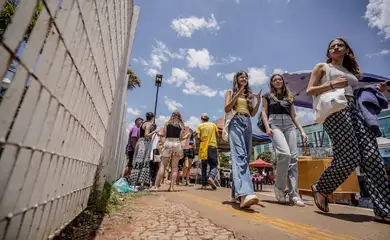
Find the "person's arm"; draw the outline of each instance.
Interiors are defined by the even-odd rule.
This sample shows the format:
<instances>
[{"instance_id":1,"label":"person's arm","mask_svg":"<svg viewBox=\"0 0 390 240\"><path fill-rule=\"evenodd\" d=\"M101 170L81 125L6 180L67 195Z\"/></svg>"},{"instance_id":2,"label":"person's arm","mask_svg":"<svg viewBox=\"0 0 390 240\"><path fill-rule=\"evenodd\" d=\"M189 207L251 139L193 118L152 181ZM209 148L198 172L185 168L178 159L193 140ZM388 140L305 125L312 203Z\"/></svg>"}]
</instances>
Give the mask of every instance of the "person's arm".
<instances>
[{"instance_id":1,"label":"person's arm","mask_svg":"<svg viewBox=\"0 0 390 240\"><path fill-rule=\"evenodd\" d=\"M233 97L233 92L230 88L225 94L225 106L224 110L226 114L227 113L231 112L231 111L233 107L236 103L238 96L244 92L245 88L243 86Z\"/></svg>"},{"instance_id":2,"label":"person's arm","mask_svg":"<svg viewBox=\"0 0 390 240\"><path fill-rule=\"evenodd\" d=\"M254 94L254 96L255 96L257 100L256 99L256 104L251 112L251 116L253 117L256 116L257 113L261 102L261 96L262 90L261 88L258 94Z\"/></svg>"},{"instance_id":3,"label":"person's arm","mask_svg":"<svg viewBox=\"0 0 390 240\"><path fill-rule=\"evenodd\" d=\"M201 136L200 131L200 127L198 126L196 130L196 139L199 140L199 144L201 141Z\"/></svg>"},{"instance_id":4,"label":"person's arm","mask_svg":"<svg viewBox=\"0 0 390 240\"><path fill-rule=\"evenodd\" d=\"M270 136L272 135L272 131L269 126L268 119L268 101L266 95L264 95L263 98L262 111L262 115L261 115L263 123L265 128L266 134Z\"/></svg>"},{"instance_id":5,"label":"person's arm","mask_svg":"<svg viewBox=\"0 0 390 240\"><path fill-rule=\"evenodd\" d=\"M293 104L291 104L290 111L291 117L296 127L297 127L301 134L304 140L304 142L307 142L307 136L304 131L304 130L300 124L298 118L297 114L296 113L295 108Z\"/></svg>"},{"instance_id":6,"label":"person's arm","mask_svg":"<svg viewBox=\"0 0 390 240\"><path fill-rule=\"evenodd\" d=\"M217 137L221 137L221 135L218 130L218 128L216 124L213 125L215 125L215 129L216 135Z\"/></svg>"},{"instance_id":7,"label":"person's arm","mask_svg":"<svg viewBox=\"0 0 390 240\"><path fill-rule=\"evenodd\" d=\"M149 124L144 124L146 125L145 128L145 138L151 138L156 132L157 134L157 130L155 130L151 132L152 124L148 123Z\"/></svg>"},{"instance_id":8,"label":"person's arm","mask_svg":"<svg viewBox=\"0 0 390 240\"><path fill-rule=\"evenodd\" d=\"M186 130L185 128L182 128L180 134L180 139L181 141L186 140L190 137L190 133L187 133L185 136L184 134Z\"/></svg>"},{"instance_id":9,"label":"person's arm","mask_svg":"<svg viewBox=\"0 0 390 240\"><path fill-rule=\"evenodd\" d=\"M306 92L307 96L316 96L330 90L338 88L344 88L348 86L348 82L346 78L344 77L339 77L333 80L327 81L319 86L320 81L322 78L326 73L326 68L325 63L321 63L316 65L312 71L311 75Z\"/></svg>"}]
</instances>

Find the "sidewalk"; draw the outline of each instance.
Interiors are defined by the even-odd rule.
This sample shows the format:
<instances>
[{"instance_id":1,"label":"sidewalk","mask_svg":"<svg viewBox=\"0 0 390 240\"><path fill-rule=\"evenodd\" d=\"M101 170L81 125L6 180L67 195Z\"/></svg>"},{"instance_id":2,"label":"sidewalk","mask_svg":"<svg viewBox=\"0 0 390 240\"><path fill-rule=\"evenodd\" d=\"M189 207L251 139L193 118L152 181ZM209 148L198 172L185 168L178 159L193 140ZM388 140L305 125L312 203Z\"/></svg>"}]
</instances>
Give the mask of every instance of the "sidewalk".
<instances>
[{"instance_id":1,"label":"sidewalk","mask_svg":"<svg viewBox=\"0 0 390 240\"><path fill-rule=\"evenodd\" d=\"M98 232L96 240L133 239L153 239L157 240L172 239L184 240L197 239L218 239L222 240L235 239L233 233L224 228L215 225L207 219L200 216L199 213L181 204L169 202L166 197L158 193L136 199L125 199L125 204L118 213L111 216L105 216Z\"/></svg>"}]
</instances>

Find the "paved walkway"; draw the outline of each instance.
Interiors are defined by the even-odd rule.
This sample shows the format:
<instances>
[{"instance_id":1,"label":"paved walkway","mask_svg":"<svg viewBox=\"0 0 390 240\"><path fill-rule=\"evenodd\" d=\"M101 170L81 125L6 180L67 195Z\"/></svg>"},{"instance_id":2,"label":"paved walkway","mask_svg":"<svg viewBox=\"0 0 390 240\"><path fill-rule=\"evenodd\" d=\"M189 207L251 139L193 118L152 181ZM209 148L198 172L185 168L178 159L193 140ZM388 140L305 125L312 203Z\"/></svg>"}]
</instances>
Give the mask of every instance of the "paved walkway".
<instances>
[{"instance_id":1,"label":"paved walkway","mask_svg":"<svg viewBox=\"0 0 390 240\"><path fill-rule=\"evenodd\" d=\"M100 240L132 239L151 239L162 240L175 239L179 240L204 239L217 239L224 240L235 239L233 232L218 226L199 215L199 213L187 207L182 204L174 203L167 201L167 198L159 194L152 195L139 198L134 200L126 199L126 204L119 213L112 216L106 216L103 221L96 239Z\"/></svg>"},{"instance_id":2,"label":"paved walkway","mask_svg":"<svg viewBox=\"0 0 390 240\"><path fill-rule=\"evenodd\" d=\"M237 204L233 204L229 202L230 189L220 188L216 191L201 191L198 186L193 187L179 187L180 191L175 193L163 192L132 200L126 203L120 214L105 217L98 234L97 239L265 239L269 240L300 239L323 240L353 240L357 239L372 240L390 239L390 226L372 222L373 214L371 210L330 204L331 212L326 214L318 211L309 197L304 197L307 207L300 207L278 204L274 199L270 188L265 187L263 192L257 194L261 200L259 205L253 206L251 210L242 211Z\"/></svg>"}]
</instances>

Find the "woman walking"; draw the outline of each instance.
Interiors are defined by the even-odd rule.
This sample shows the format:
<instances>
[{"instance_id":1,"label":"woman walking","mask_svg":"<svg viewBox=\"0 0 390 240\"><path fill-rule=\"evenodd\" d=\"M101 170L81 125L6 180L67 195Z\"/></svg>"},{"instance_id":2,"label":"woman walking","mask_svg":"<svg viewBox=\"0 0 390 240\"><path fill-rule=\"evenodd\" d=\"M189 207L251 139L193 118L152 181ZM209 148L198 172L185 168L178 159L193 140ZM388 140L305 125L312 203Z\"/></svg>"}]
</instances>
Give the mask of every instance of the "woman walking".
<instances>
[{"instance_id":1,"label":"woman walking","mask_svg":"<svg viewBox=\"0 0 390 240\"><path fill-rule=\"evenodd\" d=\"M184 156L183 168L182 177L184 182L185 179L185 184L186 186L190 186L189 178L190 176L190 170L192 166L193 160L195 156L194 148L195 144L194 137L194 133L192 129L190 128L188 128L188 129L190 136L190 137L185 140L182 141L182 146L184 146L183 152Z\"/></svg>"},{"instance_id":2,"label":"woman walking","mask_svg":"<svg viewBox=\"0 0 390 240\"><path fill-rule=\"evenodd\" d=\"M317 207L321 210L325 212L329 211L327 196L336 190L358 166L365 172L367 188L371 196L374 208L375 220L381 222L390 223L390 192L386 173L383 161L379 152L375 133L364 121L361 111L357 108L353 90L359 88L360 70L355 58L354 53L346 41L340 38L337 38L329 43L327 51L327 62L318 64L313 69L307 90L307 95L312 96L320 95L333 89L344 89L344 93L348 101L348 105L343 110L333 113L325 118L324 127L328 134L332 142L333 156L332 164L326 169L316 184L312 186L313 194ZM386 90L386 83L376 84L376 89L382 92Z\"/></svg>"},{"instance_id":3,"label":"woman walking","mask_svg":"<svg viewBox=\"0 0 390 240\"><path fill-rule=\"evenodd\" d=\"M151 139L153 135L157 133L156 127L153 123L154 115L151 111L146 114L146 120L141 124L140 129L140 137L137 143L135 148L133 164L130 176L128 180L129 184L136 186L141 186L150 185L150 163L151 143Z\"/></svg>"},{"instance_id":4,"label":"woman walking","mask_svg":"<svg viewBox=\"0 0 390 240\"><path fill-rule=\"evenodd\" d=\"M263 95L262 114L261 115L267 135L271 137L274 149L275 149L277 160L277 168L276 181L274 189L276 199L280 202L286 202L286 194L285 190L287 181L288 184L288 191L289 201L298 206L305 206L299 195L297 187L298 181L298 172L297 163L298 157L296 128L298 128L305 142L307 142L307 137L297 118L293 103L294 97L287 87L283 78L280 74L273 74L270 79L270 92Z\"/></svg>"},{"instance_id":5,"label":"woman walking","mask_svg":"<svg viewBox=\"0 0 390 240\"><path fill-rule=\"evenodd\" d=\"M167 122L164 127L164 132L162 137L165 138L162 149L161 158L161 162L160 166L155 183L154 191L160 187L162 178L168 165L170 158L171 160L171 173L170 186L168 191L175 191L174 187L178 174L178 161L182 158L183 154L182 146L181 145L181 141L188 138L189 134L183 137L184 128L184 124L180 112L176 110L172 114L170 118Z\"/></svg>"},{"instance_id":6,"label":"woman walking","mask_svg":"<svg viewBox=\"0 0 390 240\"><path fill-rule=\"evenodd\" d=\"M229 141L231 153L233 178L232 191L232 196L233 200L240 200L240 208L246 208L258 203L259 199L254 193L249 167L249 163L252 147L252 126L250 117L254 116L257 114L261 100L261 94L262 90L257 94L253 94L248 82L248 74L245 72L239 72L235 74L233 82L233 89L227 90L225 97L225 113L233 112L234 116L230 121L228 130L229 136ZM254 107L254 96L257 100Z\"/></svg>"}]
</instances>

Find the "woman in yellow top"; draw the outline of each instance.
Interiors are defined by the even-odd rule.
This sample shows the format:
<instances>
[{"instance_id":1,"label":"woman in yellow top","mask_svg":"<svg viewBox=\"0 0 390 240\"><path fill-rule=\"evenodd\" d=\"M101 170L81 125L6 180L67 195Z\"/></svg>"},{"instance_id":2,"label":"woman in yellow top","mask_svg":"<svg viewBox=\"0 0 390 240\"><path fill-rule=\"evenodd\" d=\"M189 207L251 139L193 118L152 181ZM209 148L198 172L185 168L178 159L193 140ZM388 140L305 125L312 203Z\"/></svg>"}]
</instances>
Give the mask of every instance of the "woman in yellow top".
<instances>
[{"instance_id":1,"label":"woman in yellow top","mask_svg":"<svg viewBox=\"0 0 390 240\"><path fill-rule=\"evenodd\" d=\"M235 114L231 120L229 126L229 141L231 154L233 178L232 191L232 196L233 200L240 200L240 208L246 208L258 203L259 201L258 197L254 194L249 168L249 163L252 147L252 126L250 117L254 117L257 113L261 102L261 95L262 89L258 94L254 94L248 84L248 74L245 72L239 72L235 74L233 82L233 89L226 92L225 101L225 113L234 112ZM256 105L254 105L254 97L256 97Z\"/></svg>"}]
</instances>

